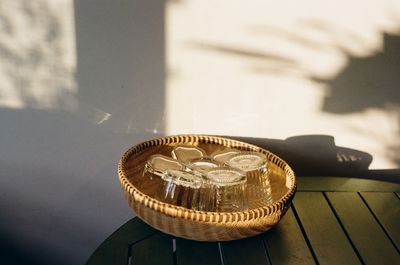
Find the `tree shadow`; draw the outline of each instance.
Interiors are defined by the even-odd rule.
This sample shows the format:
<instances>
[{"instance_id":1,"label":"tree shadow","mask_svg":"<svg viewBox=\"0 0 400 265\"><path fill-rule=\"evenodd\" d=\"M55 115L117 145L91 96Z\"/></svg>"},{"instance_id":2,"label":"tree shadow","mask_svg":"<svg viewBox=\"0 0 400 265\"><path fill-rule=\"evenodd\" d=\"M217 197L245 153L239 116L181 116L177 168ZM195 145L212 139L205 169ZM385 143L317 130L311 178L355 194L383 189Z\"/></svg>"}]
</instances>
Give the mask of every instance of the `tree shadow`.
<instances>
[{"instance_id":1,"label":"tree shadow","mask_svg":"<svg viewBox=\"0 0 400 265\"><path fill-rule=\"evenodd\" d=\"M331 92L325 97L322 109L322 111L339 114L344 114L363 111L369 108L376 108L385 109L389 106L394 105L399 105L400 101L400 36L383 33L384 44L383 51L372 56L360 58L349 55L349 62L345 69L332 79L323 79L313 78L317 81L323 82L329 86Z\"/></svg>"},{"instance_id":2,"label":"tree shadow","mask_svg":"<svg viewBox=\"0 0 400 265\"><path fill-rule=\"evenodd\" d=\"M66 28L61 27L63 16L55 12L54 8L45 1L26 1L16 0L2 3L0 10L0 55L1 59L0 72L1 79L0 98L0 106L13 107L21 107L37 109L47 109L55 107L62 110L71 109L76 105L75 98L76 94L75 87L69 80L75 76L73 70L65 60L65 53L69 52L63 36L67 34Z\"/></svg>"},{"instance_id":3,"label":"tree shadow","mask_svg":"<svg viewBox=\"0 0 400 265\"><path fill-rule=\"evenodd\" d=\"M398 141L390 143L386 146L388 157L399 166L400 164L400 36L384 33L383 38L383 51L368 57L355 57L348 54L349 62L345 69L344 69L332 79L326 79L314 78L315 81L322 82L329 87L330 92L325 96L322 107L322 111L342 115L360 112L370 109L379 109L392 114L396 117L398 132ZM363 134L369 132L359 132Z\"/></svg>"},{"instance_id":4,"label":"tree shadow","mask_svg":"<svg viewBox=\"0 0 400 265\"><path fill-rule=\"evenodd\" d=\"M365 51L356 51L357 47L365 41L363 37L357 33L344 27L317 20L299 21L299 25L304 31L281 28L274 26L260 25L250 28L251 33L259 34L284 40L292 44L310 50L317 50L321 52L332 52L343 55L346 59L347 63L343 70L335 75L328 78L322 78L303 67L300 62L286 54L279 54L265 50L255 50L231 44L223 44L194 41L186 43L188 47L195 49L222 54L240 59L245 59L252 63L251 69L255 72L262 74L280 74L284 76L294 76L307 79L327 91L322 99L321 112L344 116L353 113L360 113L371 110L376 110L393 119L391 138L397 134L397 139L389 140L383 138L382 134L376 133L376 126L371 124L374 130L359 129L353 123L346 127L358 134L368 137L372 141L384 146L384 158L400 167L400 36L382 32L383 46L382 51L368 56L354 55L365 53ZM325 37L319 40L306 33L310 31Z\"/></svg>"},{"instance_id":5,"label":"tree shadow","mask_svg":"<svg viewBox=\"0 0 400 265\"><path fill-rule=\"evenodd\" d=\"M216 52L232 56L251 59L261 60L265 62L272 62L287 65L291 65L295 64L295 61L288 57L283 56L263 51L256 51L251 49L229 45L218 44L214 43L208 43L192 41L187 43L186 42L186 46L191 48L196 49L207 51Z\"/></svg>"},{"instance_id":6,"label":"tree shadow","mask_svg":"<svg viewBox=\"0 0 400 265\"><path fill-rule=\"evenodd\" d=\"M303 72L304 76L315 82L320 83L329 91L323 99L321 111L338 115L346 115L354 113L360 113L372 109L384 111L396 118L393 121L397 127L398 140L391 142L383 141L386 151L386 155L391 161L400 166L400 46L400 37L399 35L382 32L383 46L382 50L375 54L367 56L354 56L350 50L343 44L343 40L350 41L353 43L363 43L363 38L355 33L343 28L326 23L322 21L310 20L299 23L308 30L316 31L327 36L331 41L331 43L319 43L298 32L293 32L272 27L259 27L264 34L272 34L279 38L283 38L291 42L305 47L310 49L314 49L338 51L345 55L348 61L346 67L333 77L329 78L322 78L315 76L311 73ZM368 135L377 140L382 140L380 135L375 135L371 132L354 128L360 134Z\"/></svg>"}]
</instances>

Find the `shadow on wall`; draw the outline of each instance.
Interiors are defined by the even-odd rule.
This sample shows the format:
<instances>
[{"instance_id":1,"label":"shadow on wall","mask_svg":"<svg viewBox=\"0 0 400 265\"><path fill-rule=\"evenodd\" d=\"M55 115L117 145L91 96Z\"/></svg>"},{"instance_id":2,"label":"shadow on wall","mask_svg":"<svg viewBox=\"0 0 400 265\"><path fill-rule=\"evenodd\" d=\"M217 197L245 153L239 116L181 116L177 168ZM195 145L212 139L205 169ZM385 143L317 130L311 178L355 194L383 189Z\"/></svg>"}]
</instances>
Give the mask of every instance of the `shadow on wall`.
<instances>
[{"instance_id":1,"label":"shadow on wall","mask_svg":"<svg viewBox=\"0 0 400 265\"><path fill-rule=\"evenodd\" d=\"M262 63L262 68L258 63L251 67L253 71L262 74L268 73L281 74L285 76L295 75L312 81L329 90L323 99L321 111L338 115L344 115L371 109L381 110L396 118L398 134L397 140L390 142L383 140L381 135L376 135L372 132L355 128L359 134L363 134L385 145L386 157L400 167L400 36L386 33L382 33L383 39L383 51L366 57L355 57L345 45L343 39L347 43L351 42L361 44L364 40L360 36L346 29L331 25L327 22L310 20L299 23L306 31L311 30L328 37L329 43L317 41L309 37L300 30L297 32L272 26L256 26L253 31L289 42L291 44L310 50L314 50L322 52L339 52L347 57L348 62L345 68L332 78L323 79L316 76L308 70L302 67L300 63L286 54L278 54L271 52L254 50L232 45L222 45L213 43L195 42L186 43L189 47L206 51L216 52L238 58L245 58L255 60Z\"/></svg>"},{"instance_id":2,"label":"shadow on wall","mask_svg":"<svg viewBox=\"0 0 400 265\"><path fill-rule=\"evenodd\" d=\"M372 157L370 154L360 151L343 147L335 146L334 136L324 135L304 135L291 137L284 140L257 138L252 138L244 137L238 138L250 143L257 145L271 151L284 159L288 162L298 175L339 175L344 174L359 173L367 171L369 166L372 161Z\"/></svg>"},{"instance_id":3,"label":"shadow on wall","mask_svg":"<svg viewBox=\"0 0 400 265\"><path fill-rule=\"evenodd\" d=\"M158 136L163 131L164 95L165 91L164 20L165 2L160 0L152 1L107 0L87 1L55 1L47 0L29 1L0 1L0 85L5 84L7 89L0 87L0 101L14 98L19 105L14 107L0 104L0 122L1 126L0 149L0 209L5 209L0 215L0 240L7 241L7 246L0 250L1 259L11 264L83 264L96 247L114 230L133 216L123 197L117 175L116 164L122 152L135 143ZM68 55L67 50L76 54L76 69L62 59ZM73 51L67 49L65 45L75 39ZM60 8L59 3L69 3L68 9ZM76 17L65 17L66 12ZM72 28L65 30L67 23ZM64 37L75 32L74 36Z\"/></svg>"},{"instance_id":4,"label":"shadow on wall","mask_svg":"<svg viewBox=\"0 0 400 265\"><path fill-rule=\"evenodd\" d=\"M72 109L75 105L76 88L72 79L74 74L71 62L66 59L71 47L68 43L68 30L63 26L63 21L68 15L68 11L63 14L55 12L54 7L44 0L34 1L14 0L16 1L1 1L0 6L0 56L1 60L0 69L0 106L15 108L49 109L56 105L59 110Z\"/></svg>"},{"instance_id":5,"label":"shadow on wall","mask_svg":"<svg viewBox=\"0 0 400 265\"><path fill-rule=\"evenodd\" d=\"M143 132L156 133L163 132L164 128L165 73L164 24L165 0L149 1L105 0L93 1L62 1L55 3L49 0L28 1L16 0L0 3L0 56L2 60L0 67L0 107L20 109L37 109L56 112L69 112L87 120L121 133Z\"/></svg>"},{"instance_id":6,"label":"shadow on wall","mask_svg":"<svg viewBox=\"0 0 400 265\"><path fill-rule=\"evenodd\" d=\"M386 108L391 105L398 105L400 101L400 36L391 35L385 33L383 37L384 43L383 51L375 55L363 58L359 58L348 55L349 62L346 68L342 71L332 80L327 80L315 79L318 81L322 81L328 84L331 89L331 93L325 97L323 111L342 114L362 111L368 108Z\"/></svg>"},{"instance_id":7,"label":"shadow on wall","mask_svg":"<svg viewBox=\"0 0 400 265\"><path fill-rule=\"evenodd\" d=\"M165 66L164 35L165 5L164 0L148 1L129 1L123 0L113 1L104 0L100 1L75 1L75 16L77 55L77 81L79 89L78 95L80 105L83 111L92 116L103 113L104 117L94 117L95 121L120 132L129 133L141 130L151 133L158 133L164 130ZM109 15L114 13L118 18Z\"/></svg>"},{"instance_id":8,"label":"shadow on wall","mask_svg":"<svg viewBox=\"0 0 400 265\"><path fill-rule=\"evenodd\" d=\"M344 54L348 60L346 67L334 77L329 79L324 79L316 77L301 68L296 64L278 67L276 71L288 74L287 69L296 68L308 78L314 81L322 84L329 89L329 93L325 95L323 102L321 111L340 115L344 115L364 111L370 109L377 109L382 110L395 116L398 130L398 140L390 143L383 141L386 149L386 156L400 167L400 51L400 36L386 33L383 33L383 51L367 57L358 57L354 56L337 40L332 44L318 43L298 33L289 32L281 29L272 28L264 28L264 33L272 34L276 36L287 40L298 45L312 49L327 50L337 50ZM331 36L333 40L343 38L358 43L362 43L364 39L343 28L338 28L320 21L304 21L303 25L320 33ZM360 130L359 133L369 135L373 138L380 138L381 136L365 130Z\"/></svg>"},{"instance_id":9,"label":"shadow on wall","mask_svg":"<svg viewBox=\"0 0 400 265\"><path fill-rule=\"evenodd\" d=\"M375 55L363 58L354 57L348 54L349 62L346 68L342 71L332 80L327 80L315 79L315 80L326 83L330 89L330 93L325 97L322 109L323 111L343 115L355 112L360 112L370 108L381 109L389 112L393 112L397 117L399 141L393 143L387 147L388 156L398 165L400 165L400 36L391 35L384 33L384 44L383 51Z\"/></svg>"},{"instance_id":10,"label":"shadow on wall","mask_svg":"<svg viewBox=\"0 0 400 265\"><path fill-rule=\"evenodd\" d=\"M295 172L297 176L339 176L378 179L400 183L400 170L369 170L368 168L372 161L373 157L369 154L365 152L340 146L336 146L333 136L325 135L302 135L288 138L284 140L260 138L238 137L230 137L232 138L248 142L269 150L283 159L290 165Z\"/></svg>"}]
</instances>

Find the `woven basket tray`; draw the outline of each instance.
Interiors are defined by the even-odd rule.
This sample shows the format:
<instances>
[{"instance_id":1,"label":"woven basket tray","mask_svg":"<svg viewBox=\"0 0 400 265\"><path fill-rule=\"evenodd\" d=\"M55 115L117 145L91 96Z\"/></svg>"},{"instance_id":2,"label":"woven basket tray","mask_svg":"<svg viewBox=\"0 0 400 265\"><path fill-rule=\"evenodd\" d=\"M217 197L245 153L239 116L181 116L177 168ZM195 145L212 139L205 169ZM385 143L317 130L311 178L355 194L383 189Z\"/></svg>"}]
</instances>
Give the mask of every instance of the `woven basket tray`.
<instances>
[{"instance_id":1,"label":"woven basket tray","mask_svg":"<svg viewBox=\"0 0 400 265\"><path fill-rule=\"evenodd\" d=\"M118 170L119 178L129 205L143 221L157 229L174 236L201 241L228 241L253 236L266 231L278 223L290 205L295 193L296 187L295 175L290 167L281 159L270 152L259 147L242 142L225 138L205 135L177 135L151 140L134 146L125 152L119 161ZM144 165L149 157L154 154L161 154L169 156L172 149L179 144L189 144L197 146L203 149L209 154L227 147L242 150L260 152L267 156L269 173L268 175L271 186L273 203L241 212L209 212L192 210L159 201L145 194L138 189L139 182L143 180L142 176Z\"/></svg>"}]
</instances>

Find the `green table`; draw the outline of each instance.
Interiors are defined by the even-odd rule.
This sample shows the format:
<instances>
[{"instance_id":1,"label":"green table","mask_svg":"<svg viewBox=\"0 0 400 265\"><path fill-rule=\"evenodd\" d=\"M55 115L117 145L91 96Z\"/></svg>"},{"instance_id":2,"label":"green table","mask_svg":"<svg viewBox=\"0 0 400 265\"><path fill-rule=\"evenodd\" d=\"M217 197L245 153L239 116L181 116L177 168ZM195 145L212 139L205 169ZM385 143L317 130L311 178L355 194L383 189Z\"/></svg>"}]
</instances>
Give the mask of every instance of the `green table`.
<instances>
[{"instance_id":1,"label":"green table","mask_svg":"<svg viewBox=\"0 0 400 265\"><path fill-rule=\"evenodd\" d=\"M244 264L248 265L277 264L400 264L400 184L351 178L318 177L298 177L298 190L291 208L276 227L259 236L230 242L199 242L175 238L155 230L137 218L132 219L122 226L101 244L88 260L87 265L151 264L206 265L219 264L223 265Z\"/></svg>"}]
</instances>

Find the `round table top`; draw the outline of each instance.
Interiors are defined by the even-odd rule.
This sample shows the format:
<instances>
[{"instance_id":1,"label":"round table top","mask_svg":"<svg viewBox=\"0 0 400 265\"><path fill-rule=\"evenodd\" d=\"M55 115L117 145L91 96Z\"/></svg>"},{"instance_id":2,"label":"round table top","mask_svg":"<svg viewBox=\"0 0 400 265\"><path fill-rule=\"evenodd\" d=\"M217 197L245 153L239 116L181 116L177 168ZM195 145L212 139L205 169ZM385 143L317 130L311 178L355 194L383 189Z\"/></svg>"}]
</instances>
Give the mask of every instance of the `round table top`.
<instances>
[{"instance_id":1,"label":"round table top","mask_svg":"<svg viewBox=\"0 0 400 265\"><path fill-rule=\"evenodd\" d=\"M298 190L292 205L280 223L272 229L258 236L235 241L221 242L200 242L177 238L163 233L154 229L136 217L124 224L100 245L88 260L87 265L108 264L211 264L338 264L400 264L400 227L397 222L400 218L400 184L364 179L329 177L303 177L298 179Z\"/></svg>"}]
</instances>

